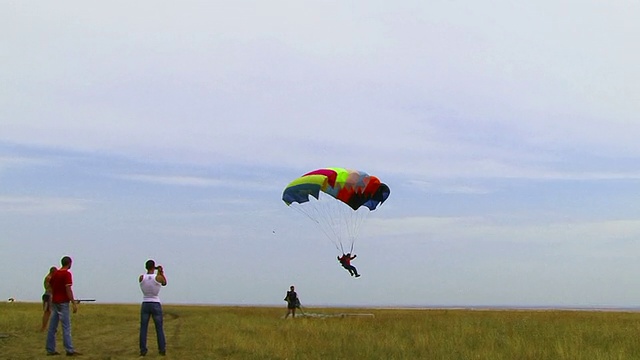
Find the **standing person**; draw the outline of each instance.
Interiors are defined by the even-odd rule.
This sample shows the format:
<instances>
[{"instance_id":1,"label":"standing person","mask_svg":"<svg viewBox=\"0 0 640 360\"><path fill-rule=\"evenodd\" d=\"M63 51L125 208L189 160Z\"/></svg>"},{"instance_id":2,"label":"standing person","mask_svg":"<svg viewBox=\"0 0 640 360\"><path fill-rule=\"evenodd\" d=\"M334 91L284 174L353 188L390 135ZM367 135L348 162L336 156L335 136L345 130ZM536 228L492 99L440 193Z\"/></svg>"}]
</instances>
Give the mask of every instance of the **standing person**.
<instances>
[{"instance_id":1,"label":"standing person","mask_svg":"<svg viewBox=\"0 0 640 360\"><path fill-rule=\"evenodd\" d=\"M161 303L159 297L160 288L167 285L167 280L162 266L155 266L154 260L148 260L145 264L145 268L147 272L139 277L139 282L141 290L143 294L143 301L141 307L140 333L139 338L140 356L145 356L147 353L147 337L149 318L153 318L157 337L157 342L160 355L164 356L166 353L166 342L163 327L163 316Z\"/></svg>"},{"instance_id":2,"label":"standing person","mask_svg":"<svg viewBox=\"0 0 640 360\"><path fill-rule=\"evenodd\" d=\"M352 257L350 253L346 253L348 254L344 254L341 256L337 257L339 262L340 262L343 267L348 270L351 276L359 277L361 275L359 275L355 266L351 265L351 260L355 259L358 256L354 254Z\"/></svg>"},{"instance_id":3,"label":"standing person","mask_svg":"<svg viewBox=\"0 0 640 360\"><path fill-rule=\"evenodd\" d=\"M289 291L288 290L284 299L287 303L287 308L288 310L285 319L291 314L294 319L295 317L296 308L300 305L300 302L294 287L292 284Z\"/></svg>"},{"instance_id":4,"label":"standing person","mask_svg":"<svg viewBox=\"0 0 640 360\"><path fill-rule=\"evenodd\" d=\"M49 281L52 293L52 311L48 331L46 345L47 355L60 355L56 350L56 334L59 321L62 325L63 335L63 343L67 356L74 356L81 355L74 348L72 344L71 329L71 318L69 308L71 302L73 313L77 313L77 306L72 289L72 273L69 271L72 265L72 259L68 256L64 256L61 260L62 267L53 273Z\"/></svg>"},{"instance_id":5,"label":"standing person","mask_svg":"<svg viewBox=\"0 0 640 360\"><path fill-rule=\"evenodd\" d=\"M52 299L51 296L52 294L51 289L50 280L53 274L56 270L58 269L54 266L50 268L49 273L45 277L43 281L44 290L44 294L42 296L43 313L41 330L39 331L43 332L47 327L51 312Z\"/></svg>"}]
</instances>

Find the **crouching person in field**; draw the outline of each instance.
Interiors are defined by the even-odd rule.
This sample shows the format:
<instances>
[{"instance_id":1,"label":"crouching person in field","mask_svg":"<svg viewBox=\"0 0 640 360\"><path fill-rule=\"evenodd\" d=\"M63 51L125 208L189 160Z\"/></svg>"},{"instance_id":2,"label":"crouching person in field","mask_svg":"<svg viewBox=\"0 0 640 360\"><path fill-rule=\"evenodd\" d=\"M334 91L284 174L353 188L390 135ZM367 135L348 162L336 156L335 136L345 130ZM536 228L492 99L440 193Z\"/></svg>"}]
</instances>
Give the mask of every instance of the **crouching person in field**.
<instances>
[{"instance_id":1,"label":"crouching person in field","mask_svg":"<svg viewBox=\"0 0 640 360\"><path fill-rule=\"evenodd\" d=\"M156 266L154 260L149 260L144 264L147 272L139 277L140 288L143 294L143 301L141 307L140 330L139 340L140 352L140 356L145 356L147 353L147 335L149 320L151 317L154 323L157 337L157 342L159 350L159 354L164 356L166 353L166 342L163 327L163 315L162 308L159 297L160 287L167 286L167 281L162 266Z\"/></svg>"}]
</instances>

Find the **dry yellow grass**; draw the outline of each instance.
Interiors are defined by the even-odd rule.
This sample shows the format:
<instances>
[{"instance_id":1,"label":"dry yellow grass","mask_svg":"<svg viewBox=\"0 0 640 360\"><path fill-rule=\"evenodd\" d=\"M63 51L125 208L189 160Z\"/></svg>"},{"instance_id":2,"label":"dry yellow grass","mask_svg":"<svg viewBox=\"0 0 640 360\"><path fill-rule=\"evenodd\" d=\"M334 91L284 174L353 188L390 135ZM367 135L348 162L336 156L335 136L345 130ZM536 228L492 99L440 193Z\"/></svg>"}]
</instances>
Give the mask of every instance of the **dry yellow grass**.
<instances>
[{"instance_id":1,"label":"dry yellow grass","mask_svg":"<svg viewBox=\"0 0 640 360\"><path fill-rule=\"evenodd\" d=\"M358 313L372 313L376 317L340 317L283 319L285 308L164 305L167 342L167 358L178 359L430 359L552 360L640 359L640 314L627 312L420 310L371 309L305 309L307 313L321 314ZM138 305L81 304L79 312L72 317L74 346L88 359L138 359ZM7 335L0 337L0 359L45 359L45 334L38 331L41 316L40 305L33 303L0 304L0 334ZM149 335L149 358L158 358L152 324Z\"/></svg>"}]
</instances>

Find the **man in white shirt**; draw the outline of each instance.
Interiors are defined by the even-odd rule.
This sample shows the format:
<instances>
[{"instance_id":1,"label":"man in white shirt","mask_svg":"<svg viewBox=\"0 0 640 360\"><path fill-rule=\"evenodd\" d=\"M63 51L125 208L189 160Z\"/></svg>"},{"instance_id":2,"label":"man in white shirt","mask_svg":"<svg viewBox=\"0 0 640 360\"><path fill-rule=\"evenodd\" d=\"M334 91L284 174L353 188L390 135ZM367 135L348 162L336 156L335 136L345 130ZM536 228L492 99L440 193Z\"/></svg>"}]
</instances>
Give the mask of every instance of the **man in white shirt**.
<instances>
[{"instance_id":1,"label":"man in white shirt","mask_svg":"<svg viewBox=\"0 0 640 360\"><path fill-rule=\"evenodd\" d=\"M140 338L139 337L140 352L140 356L145 356L148 350L146 345L147 341L147 335L149 319L153 319L156 331L159 354L163 356L166 354L166 342L163 327L163 319L162 308L159 297L160 287L167 286L167 281L162 266L155 266L154 260L149 260L144 264L147 272L139 277L140 288L143 294L143 301L141 307Z\"/></svg>"}]
</instances>

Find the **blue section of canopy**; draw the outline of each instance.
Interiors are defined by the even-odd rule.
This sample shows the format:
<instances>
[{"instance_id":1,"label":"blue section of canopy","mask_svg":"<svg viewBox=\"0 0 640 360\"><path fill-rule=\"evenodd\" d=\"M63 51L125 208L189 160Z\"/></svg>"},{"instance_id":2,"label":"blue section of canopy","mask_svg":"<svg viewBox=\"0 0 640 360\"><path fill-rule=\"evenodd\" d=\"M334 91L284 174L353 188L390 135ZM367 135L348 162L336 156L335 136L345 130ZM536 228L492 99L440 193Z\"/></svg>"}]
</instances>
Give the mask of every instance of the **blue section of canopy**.
<instances>
[{"instance_id":1,"label":"blue section of canopy","mask_svg":"<svg viewBox=\"0 0 640 360\"><path fill-rule=\"evenodd\" d=\"M322 187L318 184L306 183L296 185L286 188L283 194L282 199L288 206L292 203L304 203L309 201L309 197L310 195L317 199L319 198L319 193Z\"/></svg>"}]
</instances>

